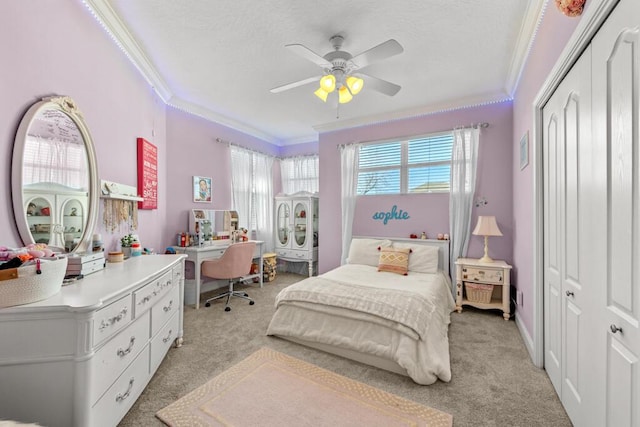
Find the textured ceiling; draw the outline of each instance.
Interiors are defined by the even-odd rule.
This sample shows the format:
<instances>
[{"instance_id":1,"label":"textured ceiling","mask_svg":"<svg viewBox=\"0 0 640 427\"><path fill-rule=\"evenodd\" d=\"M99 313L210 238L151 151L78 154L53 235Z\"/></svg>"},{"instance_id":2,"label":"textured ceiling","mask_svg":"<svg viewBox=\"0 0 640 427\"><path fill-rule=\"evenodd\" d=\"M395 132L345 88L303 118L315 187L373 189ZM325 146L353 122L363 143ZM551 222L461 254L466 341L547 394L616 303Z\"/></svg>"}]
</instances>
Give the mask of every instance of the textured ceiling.
<instances>
[{"instance_id":1,"label":"textured ceiling","mask_svg":"<svg viewBox=\"0 0 640 427\"><path fill-rule=\"evenodd\" d=\"M338 1L288 0L252 1L173 0L84 0L168 103L279 145L318 140L318 131L331 130L510 98L514 89L544 1L540 0L410 0L397 1L367 0ZM393 98L366 88L348 104L342 104L338 110L329 103L323 103L312 94L318 85L313 83L275 94L270 92L271 88L321 74L322 68L284 48L286 44L300 43L322 56L333 50L329 38L337 33L345 37L342 49L356 55L393 37L404 47L403 53L366 67L365 72L403 87Z\"/></svg>"}]
</instances>

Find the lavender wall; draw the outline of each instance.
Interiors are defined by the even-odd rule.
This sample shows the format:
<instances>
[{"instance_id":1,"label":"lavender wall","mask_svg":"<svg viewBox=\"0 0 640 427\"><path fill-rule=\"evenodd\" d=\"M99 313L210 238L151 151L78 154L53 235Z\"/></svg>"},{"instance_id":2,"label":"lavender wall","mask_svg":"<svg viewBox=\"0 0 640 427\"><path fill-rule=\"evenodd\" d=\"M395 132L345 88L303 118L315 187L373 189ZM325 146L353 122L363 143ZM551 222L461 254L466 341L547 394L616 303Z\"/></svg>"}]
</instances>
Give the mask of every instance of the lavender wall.
<instances>
[{"instance_id":1,"label":"lavender wall","mask_svg":"<svg viewBox=\"0 0 640 427\"><path fill-rule=\"evenodd\" d=\"M311 143L306 143L291 145L280 147L279 156L284 158L287 157L301 156L314 154L318 154L318 148L319 146L318 142L309 142Z\"/></svg>"},{"instance_id":2,"label":"lavender wall","mask_svg":"<svg viewBox=\"0 0 640 427\"><path fill-rule=\"evenodd\" d=\"M79 1L49 2L29 1L25 2L0 2L0 34L3 62L0 92L4 98L0 108L0 154L3 178L0 188L0 216L4 222L0 230L0 245L22 246L14 224L10 188L10 177L13 142L19 122L29 106L45 96L56 95L69 95L76 101L91 132L96 148L100 178L136 186L136 137L144 137L159 147L159 209L140 212L140 235L144 246L161 247L162 239L157 230L164 228L166 212L166 164L165 107L139 73ZM112 248L122 232L111 235L101 228L102 220L100 216L99 229L108 248Z\"/></svg>"},{"instance_id":3,"label":"lavender wall","mask_svg":"<svg viewBox=\"0 0 640 427\"><path fill-rule=\"evenodd\" d=\"M167 154L169 159L168 170L169 178L167 184L167 212L166 223L163 229L163 241L167 244L175 244L177 232L186 231L188 226L188 214L192 208L209 209L232 209L231 164L228 144L217 142L217 138L251 149L275 156L278 156L278 147L226 127L169 107L167 111ZM191 189L193 175L212 177L212 203L194 203ZM274 164L274 195L281 190L279 161Z\"/></svg>"},{"instance_id":4,"label":"lavender wall","mask_svg":"<svg viewBox=\"0 0 640 427\"><path fill-rule=\"evenodd\" d=\"M340 159L337 145L417 135L448 130L458 126L487 121L491 125L481 132L476 197L484 197L489 202L486 206L473 209L472 228L475 224L477 215L495 215L504 237L490 239L490 256L512 262L512 204L511 167L514 148L512 122L512 105L510 101L497 104L470 108L321 134L320 139L320 225L321 241L319 259L319 271L324 272L339 265L341 252L341 230L340 173ZM365 235L399 237L409 237L410 233L427 232L428 237L434 237L438 233L449 233L448 207L449 199L447 194L425 194L417 195L358 197L353 235ZM386 225L371 218L376 211L388 211L394 205L410 214L410 219L403 221L391 221ZM480 257L483 252L483 237L472 236L468 253L472 257Z\"/></svg>"},{"instance_id":5,"label":"lavender wall","mask_svg":"<svg viewBox=\"0 0 640 427\"><path fill-rule=\"evenodd\" d=\"M514 111L513 140L518 142L525 132L529 132L530 140L530 159L534 150L532 134L533 122L533 103L540 89L578 23L580 18L568 18L561 14L551 2L545 12L514 97ZM531 336L534 330L533 321L533 296L534 292L533 273L533 253L534 249L533 222L533 173L534 167L532 163L521 171L519 165L519 150L514 150L512 159L513 191L513 257L515 266L514 277L518 290L523 292L523 305L518 307L518 316ZM586 8L591 5L587 1Z\"/></svg>"}]
</instances>

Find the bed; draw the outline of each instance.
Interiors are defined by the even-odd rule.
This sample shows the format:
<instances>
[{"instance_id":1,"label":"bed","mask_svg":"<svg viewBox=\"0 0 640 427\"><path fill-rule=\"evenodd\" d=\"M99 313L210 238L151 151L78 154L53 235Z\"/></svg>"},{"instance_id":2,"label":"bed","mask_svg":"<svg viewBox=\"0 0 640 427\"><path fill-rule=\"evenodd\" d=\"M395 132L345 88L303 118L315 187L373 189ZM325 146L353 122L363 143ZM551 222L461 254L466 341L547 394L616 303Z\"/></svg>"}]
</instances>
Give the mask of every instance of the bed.
<instances>
[{"instance_id":1,"label":"bed","mask_svg":"<svg viewBox=\"0 0 640 427\"><path fill-rule=\"evenodd\" d=\"M276 310L267 330L267 335L274 335L288 340L410 377L418 384L431 384L439 380L447 382L451 379L449 353L448 330L450 314L455 308L449 274L448 241L405 239L393 239L356 237L352 241L346 264L316 277L307 278L282 290L275 299ZM395 265L390 268L382 262L381 251L398 257L407 274L397 271Z\"/></svg>"}]
</instances>

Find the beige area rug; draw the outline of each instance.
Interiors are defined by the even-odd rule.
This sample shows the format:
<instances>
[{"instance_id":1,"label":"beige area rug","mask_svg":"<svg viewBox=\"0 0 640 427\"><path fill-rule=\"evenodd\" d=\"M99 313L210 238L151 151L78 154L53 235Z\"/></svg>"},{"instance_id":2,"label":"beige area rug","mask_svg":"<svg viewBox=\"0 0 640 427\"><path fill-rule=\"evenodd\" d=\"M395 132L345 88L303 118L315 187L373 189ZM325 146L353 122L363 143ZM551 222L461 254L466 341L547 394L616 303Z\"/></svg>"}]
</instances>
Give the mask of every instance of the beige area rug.
<instances>
[{"instance_id":1,"label":"beige area rug","mask_svg":"<svg viewBox=\"0 0 640 427\"><path fill-rule=\"evenodd\" d=\"M452 426L452 416L448 414L372 387L268 348L263 347L242 361L160 411L155 415L169 426L370 426Z\"/></svg>"}]
</instances>

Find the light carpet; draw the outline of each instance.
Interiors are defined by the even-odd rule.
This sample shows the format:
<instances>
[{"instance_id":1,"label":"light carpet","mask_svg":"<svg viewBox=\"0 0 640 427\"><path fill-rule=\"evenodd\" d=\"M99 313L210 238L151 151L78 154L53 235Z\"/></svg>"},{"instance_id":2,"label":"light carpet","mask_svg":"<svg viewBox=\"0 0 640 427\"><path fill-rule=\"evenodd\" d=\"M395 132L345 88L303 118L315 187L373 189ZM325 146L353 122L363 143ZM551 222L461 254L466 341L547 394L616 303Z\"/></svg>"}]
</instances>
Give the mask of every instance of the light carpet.
<instances>
[{"instance_id":1,"label":"light carpet","mask_svg":"<svg viewBox=\"0 0 640 427\"><path fill-rule=\"evenodd\" d=\"M370 386L268 348L263 347L245 359L173 403L157 412L156 416L169 426L337 426L453 426L451 415Z\"/></svg>"}]
</instances>

